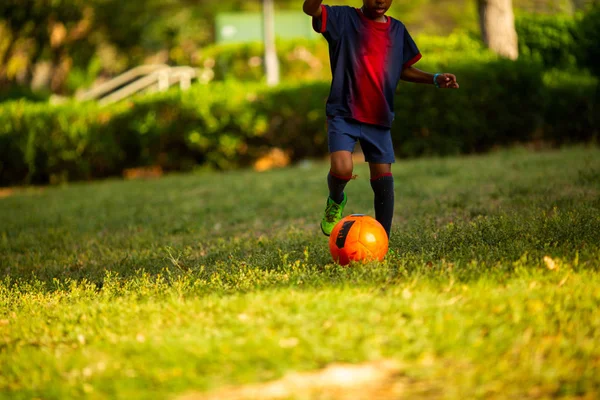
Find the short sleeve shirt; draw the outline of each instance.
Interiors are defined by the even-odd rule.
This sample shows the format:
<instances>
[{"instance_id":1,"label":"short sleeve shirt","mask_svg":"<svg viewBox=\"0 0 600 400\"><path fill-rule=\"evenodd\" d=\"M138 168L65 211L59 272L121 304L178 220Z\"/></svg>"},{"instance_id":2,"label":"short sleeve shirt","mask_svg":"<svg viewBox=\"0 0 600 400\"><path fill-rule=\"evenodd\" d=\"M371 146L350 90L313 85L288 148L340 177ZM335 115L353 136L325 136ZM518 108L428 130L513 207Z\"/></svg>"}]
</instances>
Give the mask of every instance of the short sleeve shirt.
<instances>
[{"instance_id":1,"label":"short sleeve shirt","mask_svg":"<svg viewBox=\"0 0 600 400\"><path fill-rule=\"evenodd\" d=\"M322 17L313 19L313 28L324 36L329 45L329 52L332 74L332 83L326 109L327 116L348 117L364 123L389 127L394 119L393 104L396 89L403 69L417 62L421 57L419 50L404 25L398 20L388 17L386 22L376 22L364 16L361 10L346 6L330 6L322 5Z\"/></svg>"}]
</instances>

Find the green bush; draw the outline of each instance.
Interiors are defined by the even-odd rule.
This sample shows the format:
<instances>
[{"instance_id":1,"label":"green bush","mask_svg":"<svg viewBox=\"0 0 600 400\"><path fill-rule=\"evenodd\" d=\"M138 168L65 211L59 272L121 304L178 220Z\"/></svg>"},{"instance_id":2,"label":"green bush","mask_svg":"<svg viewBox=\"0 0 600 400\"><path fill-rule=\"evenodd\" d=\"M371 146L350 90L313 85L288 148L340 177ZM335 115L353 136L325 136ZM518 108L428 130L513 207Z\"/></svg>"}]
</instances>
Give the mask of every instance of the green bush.
<instances>
[{"instance_id":1,"label":"green bush","mask_svg":"<svg viewBox=\"0 0 600 400\"><path fill-rule=\"evenodd\" d=\"M525 63L500 60L489 63L456 65L452 71L456 73L460 86L459 90L437 90L412 84L401 84L401 91L406 91L406 95L398 96L398 107L397 123L400 127L396 137L397 152L403 156L412 156L424 154L455 154L485 151L496 145L505 145L527 140L536 127L543 114L542 100L543 90L539 68Z\"/></svg>"},{"instance_id":2,"label":"green bush","mask_svg":"<svg viewBox=\"0 0 600 400\"><path fill-rule=\"evenodd\" d=\"M111 122L124 106L118 105L109 110L102 109L90 104L73 106L69 105L56 107L45 104L19 101L0 105L0 160L0 184L23 183L42 183L84 179L113 175L120 172L125 155L118 141L119 137L117 132L113 132Z\"/></svg>"},{"instance_id":3,"label":"green bush","mask_svg":"<svg viewBox=\"0 0 600 400\"><path fill-rule=\"evenodd\" d=\"M579 22L579 26L577 32L577 38L579 45L579 56L580 64L588 69L598 77L600 77L600 46L598 43L600 36L600 3L594 3L590 9L585 13Z\"/></svg>"},{"instance_id":4,"label":"green bush","mask_svg":"<svg viewBox=\"0 0 600 400\"><path fill-rule=\"evenodd\" d=\"M47 102L51 95L50 90L39 90L35 91L28 87L17 85L9 85L6 87L0 86L0 103L3 102L12 100L25 99L29 101L36 102Z\"/></svg>"},{"instance_id":5,"label":"green bush","mask_svg":"<svg viewBox=\"0 0 600 400\"><path fill-rule=\"evenodd\" d=\"M577 143L593 137L595 129L596 139L600 125L600 113L599 94L596 89L599 81L592 76L582 72L574 73L552 70L544 75L545 98L544 107L545 111L542 130L546 140L562 143Z\"/></svg>"},{"instance_id":6,"label":"green bush","mask_svg":"<svg viewBox=\"0 0 600 400\"><path fill-rule=\"evenodd\" d=\"M582 67L589 69L595 76L600 76L600 47L597 40L600 36L600 3L594 2L583 12L573 16L561 14L557 15L521 14L516 17L515 24L519 40L519 49L520 57L539 62L547 69L559 68L564 69Z\"/></svg>"},{"instance_id":7,"label":"green bush","mask_svg":"<svg viewBox=\"0 0 600 400\"><path fill-rule=\"evenodd\" d=\"M223 44L208 46L199 52L194 65L202 69L202 78L206 81L233 79L241 81L261 81L264 76L264 67L263 62L264 46L260 41L251 43ZM278 41L276 45L280 67L281 79L290 81L305 80L326 79L330 78L330 70L327 43L323 40L296 39L294 40Z\"/></svg>"},{"instance_id":8,"label":"green bush","mask_svg":"<svg viewBox=\"0 0 600 400\"><path fill-rule=\"evenodd\" d=\"M324 107L330 86L329 81L285 83L272 89L262 84L227 81L203 85L198 83L185 93L178 90L142 97L103 108L93 103L52 106L22 101L0 104L0 184L44 183L118 175L125 168L160 164L165 170L188 170L199 165L225 170L249 165L274 146L289 151L294 161L327 155ZM392 130L397 156L407 157L481 152L499 146L538 140L549 141L556 144L591 140L598 132L600 111L595 100L595 78L578 79L574 74L544 75L540 65L521 61L495 60L484 62L470 62L465 60L452 68L462 87L458 90L439 90L431 86L403 83L399 84L396 102L396 120Z\"/></svg>"},{"instance_id":9,"label":"green bush","mask_svg":"<svg viewBox=\"0 0 600 400\"><path fill-rule=\"evenodd\" d=\"M573 16L563 15L519 14L515 19L515 27L517 31L519 44L519 56L523 58L532 59L542 63L545 68L569 68L577 66L578 43L576 39L577 31L577 20Z\"/></svg>"}]
</instances>

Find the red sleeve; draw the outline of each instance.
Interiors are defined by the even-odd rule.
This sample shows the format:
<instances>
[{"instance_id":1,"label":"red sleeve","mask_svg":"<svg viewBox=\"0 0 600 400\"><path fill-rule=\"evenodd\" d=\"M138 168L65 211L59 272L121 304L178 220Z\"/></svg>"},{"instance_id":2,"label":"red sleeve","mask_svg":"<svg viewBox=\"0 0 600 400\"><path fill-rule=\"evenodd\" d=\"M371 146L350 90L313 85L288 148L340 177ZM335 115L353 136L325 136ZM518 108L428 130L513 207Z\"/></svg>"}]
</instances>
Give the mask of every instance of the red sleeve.
<instances>
[{"instance_id":1,"label":"red sleeve","mask_svg":"<svg viewBox=\"0 0 600 400\"><path fill-rule=\"evenodd\" d=\"M416 44L406 28L404 26L404 32L403 55L403 68L407 68L411 66L421 59L421 54Z\"/></svg>"},{"instance_id":2,"label":"red sleeve","mask_svg":"<svg viewBox=\"0 0 600 400\"><path fill-rule=\"evenodd\" d=\"M419 52L418 54L405 63L404 62L403 68L407 68L411 66L417 62L422 58L422 56Z\"/></svg>"},{"instance_id":3,"label":"red sleeve","mask_svg":"<svg viewBox=\"0 0 600 400\"><path fill-rule=\"evenodd\" d=\"M313 17L313 23L312 21L313 29L318 33L326 33L327 23L328 12L325 6L326 5L321 5L321 15L318 19Z\"/></svg>"}]
</instances>

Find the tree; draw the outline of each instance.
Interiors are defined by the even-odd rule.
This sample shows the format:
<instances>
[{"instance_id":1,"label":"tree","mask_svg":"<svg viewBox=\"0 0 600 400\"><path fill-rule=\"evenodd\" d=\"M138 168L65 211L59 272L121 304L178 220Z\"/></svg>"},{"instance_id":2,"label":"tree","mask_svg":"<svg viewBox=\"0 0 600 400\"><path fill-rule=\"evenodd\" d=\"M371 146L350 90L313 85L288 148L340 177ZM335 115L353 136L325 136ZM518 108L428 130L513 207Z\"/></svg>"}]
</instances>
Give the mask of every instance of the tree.
<instances>
[{"instance_id":1,"label":"tree","mask_svg":"<svg viewBox=\"0 0 600 400\"><path fill-rule=\"evenodd\" d=\"M274 28L275 26L274 7L273 0L263 0L263 15L264 35L265 57L265 61L267 84L271 86L277 85L279 82L279 66L275 44L275 32Z\"/></svg>"},{"instance_id":2,"label":"tree","mask_svg":"<svg viewBox=\"0 0 600 400\"><path fill-rule=\"evenodd\" d=\"M512 4L512 0L478 0L479 19L481 32L483 41L491 50L500 55L514 60L518 58L518 44L517 35L514 22L514 16Z\"/></svg>"},{"instance_id":3,"label":"tree","mask_svg":"<svg viewBox=\"0 0 600 400\"><path fill-rule=\"evenodd\" d=\"M93 13L84 0L57 1L13 0L5 0L0 6L0 40L0 46L3 50L0 55L0 81L9 82L14 81L24 84L30 83L33 73L33 69L38 61L44 60L50 62L52 71L50 75L52 79L51 85L56 89L61 86L72 63L71 49L79 42L86 40L89 35Z\"/></svg>"}]
</instances>

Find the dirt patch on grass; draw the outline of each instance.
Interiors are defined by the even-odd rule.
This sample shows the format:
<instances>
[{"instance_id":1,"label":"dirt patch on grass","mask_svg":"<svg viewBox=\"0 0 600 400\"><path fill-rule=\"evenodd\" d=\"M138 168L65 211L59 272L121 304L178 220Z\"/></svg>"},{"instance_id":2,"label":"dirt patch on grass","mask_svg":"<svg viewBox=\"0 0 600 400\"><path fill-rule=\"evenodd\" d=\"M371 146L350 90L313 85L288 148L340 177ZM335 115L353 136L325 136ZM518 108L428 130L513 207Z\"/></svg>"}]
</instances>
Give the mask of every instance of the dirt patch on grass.
<instances>
[{"instance_id":1,"label":"dirt patch on grass","mask_svg":"<svg viewBox=\"0 0 600 400\"><path fill-rule=\"evenodd\" d=\"M0 199L9 197L17 195L30 194L37 195L42 193L46 189L40 186L20 187L16 186L14 187L0 187Z\"/></svg>"},{"instance_id":2,"label":"dirt patch on grass","mask_svg":"<svg viewBox=\"0 0 600 400\"><path fill-rule=\"evenodd\" d=\"M8 197L14 194L14 189L8 188L0 188L0 198L3 198Z\"/></svg>"},{"instance_id":3,"label":"dirt patch on grass","mask_svg":"<svg viewBox=\"0 0 600 400\"><path fill-rule=\"evenodd\" d=\"M308 399L363 400L404 398L409 392L412 398L431 398L432 393L428 390L417 390L412 379L404 375L401 366L393 361L385 360L354 365L350 364L333 364L323 369L311 372L299 373L290 373L278 380L264 383L247 385L233 388L226 388L207 393L188 393L178 398L178 400L246 400L255 399L268 400L291 399Z\"/></svg>"},{"instance_id":4,"label":"dirt patch on grass","mask_svg":"<svg viewBox=\"0 0 600 400\"><path fill-rule=\"evenodd\" d=\"M162 177L164 173L162 167L158 166L151 166L147 167L143 167L126 169L123 170L123 176L126 180L149 179L156 179Z\"/></svg>"}]
</instances>

